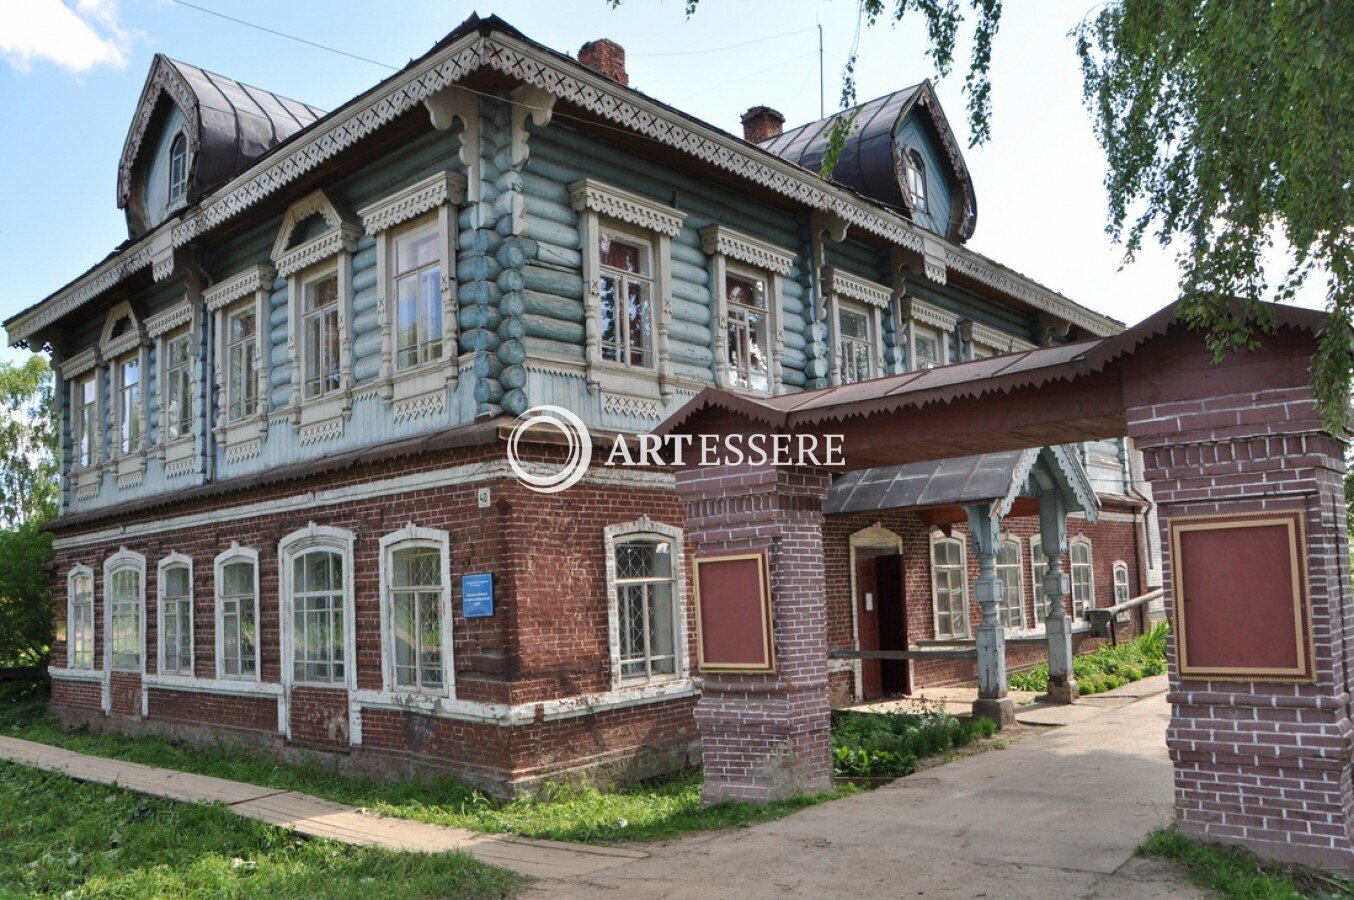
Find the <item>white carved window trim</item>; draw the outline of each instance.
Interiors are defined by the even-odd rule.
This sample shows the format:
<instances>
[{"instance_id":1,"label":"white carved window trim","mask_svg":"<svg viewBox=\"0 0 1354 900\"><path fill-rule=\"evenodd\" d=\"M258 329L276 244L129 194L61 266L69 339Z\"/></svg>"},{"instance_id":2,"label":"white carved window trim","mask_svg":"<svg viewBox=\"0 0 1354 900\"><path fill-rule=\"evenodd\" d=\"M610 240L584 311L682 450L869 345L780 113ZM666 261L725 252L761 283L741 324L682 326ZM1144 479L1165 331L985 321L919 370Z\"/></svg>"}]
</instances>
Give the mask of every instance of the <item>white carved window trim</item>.
<instances>
[{"instance_id":1,"label":"white carved window trim","mask_svg":"<svg viewBox=\"0 0 1354 900\"><path fill-rule=\"evenodd\" d=\"M395 418L399 420L423 413L438 413L445 409L447 390L455 391L458 377L459 330L456 267L458 208L466 199L466 179L458 173L443 170L357 211L364 228L375 238L377 251L377 311L382 335L381 358L377 386L384 399L395 404ZM396 241L410 232L435 223L438 233L442 327L442 357L401 370L398 366L396 325L398 300L395 289Z\"/></svg>"},{"instance_id":2,"label":"white carved window trim","mask_svg":"<svg viewBox=\"0 0 1354 900\"><path fill-rule=\"evenodd\" d=\"M208 312L213 317L214 375L218 398L214 433L228 462L259 456L267 435L267 416L269 388L269 347L271 296L277 270L270 264L261 262L219 283L203 293ZM229 418L229 321L231 316L247 308L252 303L255 315L255 408L235 421Z\"/></svg>"},{"instance_id":3,"label":"white carved window trim","mask_svg":"<svg viewBox=\"0 0 1354 900\"><path fill-rule=\"evenodd\" d=\"M118 552L107 558L104 567L104 672L123 671L139 672L144 675L146 666L145 638L146 616L145 600L146 586L146 570L145 557L141 554L122 547ZM122 601L122 603L135 603L138 621L137 667L133 669L115 667L113 662L115 639L113 627L113 575L124 570L131 570L137 574L139 595L135 601Z\"/></svg>"},{"instance_id":4,"label":"white carved window trim","mask_svg":"<svg viewBox=\"0 0 1354 900\"><path fill-rule=\"evenodd\" d=\"M728 346L727 333L729 312L726 295L726 277L730 270L745 277L750 274L765 281L768 312L769 394L773 396L784 392L782 353L784 343L783 280L793 272L795 254L763 240L713 223L700 230L702 249L710 259L711 291L714 313L713 328L715 380L718 387L756 395L762 393L733 385L728 364Z\"/></svg>"},{"instance_id":5,"label":"white carved window trim","mask_svg":"<svg viewBox=\"0 0 1354 900\"><path fill-rule=\"evenodd\" d=\"M1003 600L997 615L1006 629L1024 629L1027 624L1023 586L1024 562L1022 543L1018 538L1011 536L1003 536L1000 540L998 546L999 551L1006 547L1014 547L1016 552L1016 561L1012 563L1001 563L999 553L995 564L999 578L1004 570L1014 570L1016 589L1015 597L1009 596L1007 591L1008 585L1003 581ZM1018 621L1013 622L1007 620L1011 610L1017 614Z\"/></svg>"},{"instance_id":6,"label":"white carved window trim","mask_svg":"<svg viewBox=\"0 0 1354 900\"><path fill-rule=\"evenodd\" d=\"M94 616L95 606L94 587L94 570L87 565L77 564L70 569L67 579L66 648L65 655L67 668L84 670L93 670L95 661L95 636L96 630ZM80 604L88 607L84 618L86 634L80 635L81 640L77 640L75 621L76 602L75 581L81 576L89 578L89 589L86 601ZM73 651L77 643L83 644L88 653L87 661L80 663L75 661Z\"/></svg>"},{"instance_id":7,"label":"white carved window trim","mask_svg":"<svg viewBox=\"0 0 1354 900\"><path fill-rule=\"evenodd\" d=\"M1070 586L1069 593L1071 597L1074 618L1085 619L1085 610L1095 607L1096 601L1093 546L1091 539L1083 535L1078 535L1069 541L1067 557L1067 568ZM1078 568L1085 568L1087 577L1086 582L1089 596L1079 602L1076 593L1077 581L1076 576ZM1075 561L1076 548L1085 548L1087 558L1085 563L1079 563Z\"/></svg>"},{"instance_id":8,"label":"white carved window trim","mask_svg":"<svg viewBox=\"0 0 1354 900\"><path fill-rule=\"evenodd\" d=\"M97 477L103 455L103 442L106 436L101 425L103 421L103 403L100 359L96 348L90 348L62 363L60 370L60 375L68 390L67 414L70 438L70 449L68 470L78 485L82 474L90 471ZM82 417L83 407L82 387L87 383L92 383L93 390L94 426L88 435L90 442L90 455L87 463L82 464L80 457L80 443L86 432Z\"/></svg>"},{"instance_id":9,"label":"white carved window trim","mask_svg":"<svg viewBox=\"0 0 1354 900\"><path fill-rule=\"evenodd\" d=\"M949 357L949 336L958 325L958 316L911 297L903 297L899 305L901 318L907 329L908 365L910 371L919 371L915 343L918 333L936 337L939 359L936 364L941 367L952 361Z\"/></svg>"},{"instance_id":10,"label":"white carved window trim","mask_svg":"<svg viewBox=\"0 0 1354 900\"><path fill-rule=\"evenodd\" d=\"M107 461L115 469L118 489L140 486L143 481L149 443L149 350L151 342L145 325L129 303L125 301L113 307L107 315L99 346L99 356L108 362L108 391L112 415L107 418L111 433L104 438L108 453ZM139 394L139 414L143 425L137 445L124 452L121 439L122 419L122 366L134 357L138 360ZM114 336L114 327L124 319L129 319L130 325L122 334Z\"/></svg>"},{"instance_id":11,"label":"white carved window trim","mask_svg":"<svg viewBox=\"0 0 1354 900\"><path fill-rule=\"evenodd\" d=\"M351 690L356 690L356 658L354 584L354 534L348 530L311 524L282 538L278 545L279 583L281 600L280 631L283 686L289 690L292 685ZM316 548L340 553L343 569L343 607L344 633L342 637L344 672L342 681L311 682L294 678L294 624L292 562L300 556Z\"/></svg>"},{"instance_id":12,"label":"white carved window trim","mask_svg":"<svg viewBox=\"0 0 1354 900\"><path fill-rule=\"evenodd\" d=\"M605 526L603 530L611 675L613 691L628 686L667 683L687 679L690 669L686 614L684 535L683 529L652 520L643 516L633 521ZM673 674L641 678L621 676L620 655L621 648L619 602L617 593L616 546L631 540L647 539L671 542L673 581L673 627L675 663Z\"/></svg>"},{"instance_id":13,"label":"white carved window trim","mask_svg":"<svg viewBox=\"0 0 1354 900\"><path fill-rule=\"evenodd\" d=\"M455 698L450 563L450 534L444 530L418 527L410 523L406 527L382 537L379 542L380 604L380 624L383 684L385 692ZM442 688L430 688L397 684L395 673L394 646L394 609L392 593L393 557L397 551L416 548L437 550L439 557L439 571L442 579L439 611L441 619L440 640L442 671Z\"/></svg>"},{"instance_id":14,"label":"white carved window trim","mask_svg":"<svg viewBox=\"0 0 1354 900\"><path fill-rule=\"evenodd\" d=\"M260 579L259 556L257 551L233 542L229 548L216 556L214 562L214 609L215 671L217 679L259 682L261 679ZM254 629L253 674L228 674L225 670L225 636L223 598L224 570L228 564L247 562L251 567Z\"/></svg>"},{"instance_id":15,"label":"white carved window trim","mask_svg":"<svg viewBox=\"0 0 1354 900\"><path fill-rule=\"evenodd\" d=\"M190 471L194 467L198 429L201 355L199 343L194 340L198 335L197 315L193 304L186 298L170 308L149 318L146 324L147 336L156 343L155 395L153 402L159 413L159 427L154 442L163 454L164 472L170 477ZM172 439L169 434L169 407L171 388L169 381L169 344L180 337L187 337L189 357L187 365L190 398L186 433ZM143 383L143 394L148 385Z\"/></svg>"},{"instance_id":16,"label":"white carved window trim","mask_svg":"<svg viewBox=\"0 0 1354 900\"><path fill-rule=\"evenodd\" d=\"M672 278L671 241L680 233L686 214L674 208L660 204L646 197L587 178L569 185L571 205L580 215L582 265L585 294L585 373L589 391L595 394L603 390L649 399L670 400L673 394L673 378L668 334L672 319ZM654 288L651 306L654 368L644 369L602 359L601 342L601 311L599 243L603 222L609 227L622 232L639 230L641 237L651 244Z\"/></svg>"},{"instance_id":17,"label":"white carved window trim","mask_svg":"<svg viewBox=\"0 0 1354 900\"><path fill-rule=\"evenodd\" d=\"M189 556L176 552L172 552L160 560L157 567L157 674L164 675L193 676L195 669L195 644L194 625L195 601L193 560ZM188 608L189 612L187 624L189 651L187 668L167 669L166 660L165 626L166 618L165 601L166 574L169 568L182 567L187 569L188 577Z\"/></svg>"},{"instance_id":18,"label":"white carved window trim","mask_svg":"<svg viewBox=\"0 0 1354 900\"><path fill-rule=\"evenodd\" d=\"M278 277L288 278L288 351L291 368L291 397L288 411L298 430L301 444L309 444L341 436L352 404L353 389L351 320L352 316L352 259L362 229L320 189L293 204L287 211L273 248L272 259ZM331 275L337 278L337 311L340 375L337 389L306 399L302 324L306 286ZM326 231L293 247L288 248L295 228L314 215L322 216L327 226Z\"/></svg>"},{"instance_id":19,"label":"white carved window trim","mask_svg":"<svg viewBox=\"0 0 1354 900\"><path fill-rule=\"evenodd\" d=\"M928 563L931 575L931 590L933 610L933 633L936 639L957 638L967 638L971 630L969 620L969 593L967 567L966 542L957 537L948 537L941 533L933 533L928 549L929 553ZM936 546L943 543L957 545L959 550L959 562L957 566L960 573L960 586L962 601L959 616L962 627L961 631L943 631L940 626L939 586L935 552ZM949 615L954 616L952 608Z\"/></svg>"},{"instance_id":20,"label":"white carved window trim","mask_svg":"<svg viewBox=\"0 0 1354 900\"><path fill-rule=\"evenodd\" d=\"M822 291L827 298L830 348L830 384L837 385L844 383L841 366L841 336L840 317L843 301L857 312L864 313L868 319L870 378L880 377L885 371L883 348L883 314L892 304L893 294L890 288L831 267L824 267L822 275Z\"/></svg>"}]
</instances>

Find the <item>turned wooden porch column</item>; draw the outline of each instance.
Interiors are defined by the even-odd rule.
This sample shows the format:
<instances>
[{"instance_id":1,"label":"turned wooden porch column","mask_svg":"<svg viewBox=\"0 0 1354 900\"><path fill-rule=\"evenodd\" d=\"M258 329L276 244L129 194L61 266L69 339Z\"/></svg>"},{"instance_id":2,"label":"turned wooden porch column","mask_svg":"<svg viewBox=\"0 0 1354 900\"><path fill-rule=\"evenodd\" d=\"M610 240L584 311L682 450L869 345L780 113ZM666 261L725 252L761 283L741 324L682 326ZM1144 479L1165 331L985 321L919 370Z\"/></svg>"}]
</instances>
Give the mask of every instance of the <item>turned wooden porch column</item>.
<instances>
[{"instance_id":1,"label":"turned wooden porch column","mask_svg":"<svg viewBox=\"0 0 1354 900\"><path fill-rule=\"evenodd\" d=\"M973 715L991 719L999 728L1014 722L1014 705L1007 695L1007 688L1004 629L998 615L1003 589L996 572L996 560L1000 545L999 536L1000 520L993 512L991 503L965 506L971 539L979 564L979 574L973 585L973 595L982 612L982 620L976 631L979 695L973 706Z\"/></svg>"},{"instance_id":2,"label":"turned wooden porch column","mask_svg":"<svg viewBox=\"0 0 1354 900\"><path fill-rule=\"evenodd\" d=\"M1065 612L1065 598L1069 592L1069 579L1063 568L1063 560L1066 555L1066 507L1061 493L1055 489L1040 491L1039 501L1041 546L1047 560L1047 567L1043 579L1044 597L1049 606L1045 624L1048 653L1048 681L1047 696L1054 703L1074 703L1080 692L1074 676L1071 636L1072 620Z\"/></svg>"}]
</instances>

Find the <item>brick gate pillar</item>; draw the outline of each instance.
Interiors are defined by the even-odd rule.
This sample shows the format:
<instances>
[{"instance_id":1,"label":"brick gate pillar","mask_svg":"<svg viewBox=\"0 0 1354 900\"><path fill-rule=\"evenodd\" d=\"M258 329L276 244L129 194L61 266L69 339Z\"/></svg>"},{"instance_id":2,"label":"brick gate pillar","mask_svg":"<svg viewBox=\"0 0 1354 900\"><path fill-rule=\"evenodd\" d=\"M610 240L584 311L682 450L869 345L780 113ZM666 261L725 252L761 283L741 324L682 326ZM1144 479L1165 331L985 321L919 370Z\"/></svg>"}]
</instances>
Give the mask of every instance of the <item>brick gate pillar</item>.
<instances>
[{"instance_id":1,"label":"brick gate pillar","mask_svg":"<svg viewBox=\"0 0 1354 900\"><path fill-rule=\"evenodd\" d=\"M1282 333L1262 338L1262 347L1228 376L1225 367L1173 374L1167 357L1148 358L1125 376L1129 432L1145 455L1145 473L1159 502L1168 614L1176 613L1169 529L1173 517L1298 510L1305 524L1315 682L1181 680L1175 634L1171 637L1171 720L1166 737L1175 772L1175 792L1179 826L1185 833L1207 840L1243 845L1272 858L1338 868L1354 868L1354 787L1351 783L1350 663L1351 597L1343 483L1343 445L1323 431L1306 380L1310 347L1283 358L1289 340ZM1158 400L1181 393L1161 385L1178 377L1177 385L1192 377L1200 383L1192 399ZM1192 358L1208 359L1201 346Z\"/></svg>"},{"instance_id":2,"label":"brick gate pillar","mask_svg":"<svg viewBox=\"0 0 1354 900\"><path fill-rule=\"evenodd\" d=\"M701 736L704 773L703 801L708 804L725 800L772 800L831 788L826 598L822 535L822 501L830 484L830 475L819 470L742 466L717 466L681 470L676 475L677 492L686 505L686 535L697 557L767 550L774 624L775 673L765 674L708 673L699 678L701 695L694 716Z\"/></svg>"}]
</instances>

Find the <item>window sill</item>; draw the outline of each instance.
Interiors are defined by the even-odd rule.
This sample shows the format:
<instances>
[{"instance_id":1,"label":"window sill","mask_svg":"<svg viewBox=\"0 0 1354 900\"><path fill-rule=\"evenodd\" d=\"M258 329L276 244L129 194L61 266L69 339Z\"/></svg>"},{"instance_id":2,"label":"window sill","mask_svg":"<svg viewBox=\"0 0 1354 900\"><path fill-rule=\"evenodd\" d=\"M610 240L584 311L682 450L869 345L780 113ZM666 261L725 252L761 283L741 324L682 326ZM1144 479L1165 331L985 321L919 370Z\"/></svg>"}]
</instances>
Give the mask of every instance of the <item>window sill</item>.
<instances>
[{"instance_id":1,"label":"window sill","mask_svg":"<svg viewBox=\"0 0 1354 900\"><path fill-rule=\"evenodd\" d=\"M49 676L53 678L69 680L95 682L103 682L105 672L101 669L74 667L65 668L59 667L49 667L48 672Z\"/></svg>"},{"instance_id":2,"label":"window sill","mask_svg":"<svg viewBox=\"0 0 1354 900\"><path fill-rule=\"evenodd\" d=\"M279 696L283 693L282 685L275 683L226 678L204 679L182 675L159 674L143 676L143 685L164 690L241 695L256 695Z\"/></svg>"}]
</instances>

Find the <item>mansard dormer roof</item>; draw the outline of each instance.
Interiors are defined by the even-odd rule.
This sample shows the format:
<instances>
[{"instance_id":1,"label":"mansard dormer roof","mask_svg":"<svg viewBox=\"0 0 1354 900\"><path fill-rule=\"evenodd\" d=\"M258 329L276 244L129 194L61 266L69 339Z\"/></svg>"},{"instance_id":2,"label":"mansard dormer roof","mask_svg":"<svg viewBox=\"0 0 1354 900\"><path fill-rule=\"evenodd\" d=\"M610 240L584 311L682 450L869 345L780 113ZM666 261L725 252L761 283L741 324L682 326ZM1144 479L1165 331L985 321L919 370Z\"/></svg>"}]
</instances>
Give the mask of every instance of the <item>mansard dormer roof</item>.
<instances>
[{"instance_id":1,"label":"mansard dormer roof","mask_svg":"<svg viewBox=\"0 0 1354 900\"><path fill-rule=\"evenodd\" d=\"M129 231L135 236L153 227L139 207L138 180L144 176L158 129L175 107L183 117L188 152L187 201L191 202L228 179L281 142L326 114L317 108L156 53L123 147L118 176L118 205L128 211Z\"/></svg>"},{"instance_id":2,"label":"mansard dormer roof","mask_svg":"<svg viewBox=\"0 0 1354 900\"><path fill-rule=\"evenodd\" d=\"M916 115L923 121L948 167L952 194L962 202L954 202L945 237L962 243L972 235L976 221L977 204L973 184L957 139L947 121L930 81L925 81L858 105L849 112L856 114L850 135L831 175L831 180L884 204L912 214L899 133L907 116ZM786 131L759 144L764 149L813 171L821 170L831 128L838 114Z\"/></svg>"}]
</instances>

